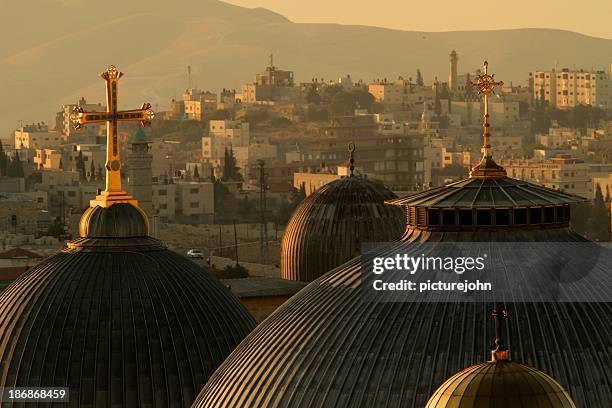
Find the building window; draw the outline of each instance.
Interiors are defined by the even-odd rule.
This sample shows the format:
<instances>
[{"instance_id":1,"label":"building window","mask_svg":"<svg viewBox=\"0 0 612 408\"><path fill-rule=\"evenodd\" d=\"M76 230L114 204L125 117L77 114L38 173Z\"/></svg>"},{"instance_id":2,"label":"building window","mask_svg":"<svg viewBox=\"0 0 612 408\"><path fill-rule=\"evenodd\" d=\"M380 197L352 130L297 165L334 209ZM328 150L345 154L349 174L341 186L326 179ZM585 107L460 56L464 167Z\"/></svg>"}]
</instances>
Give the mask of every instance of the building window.
<instances>
[{"instance_id":1,"label":"building window","mask_svg":"<svg viewBox=\"0 0 612 408\"><path fill-rule=\"evenodd\" d=\"M455 211L453 210L443 210L443 225L448 226L454 226L455 224Z\"/></svg>"},{"instance_id":2,"label":"building window","mask_svg":"<svg viewBox=\"0 0 612 408\"><path fill-rule=\"evenodd\" d=\"M191 188L190 190L190 194L198 194L199 192L199 188Z\"/></svg>"},{"instance_id":3,"label":"building window","mask_svg":"<svg viewBox=\"0 0 612 408\"><path fill-rule=\"evenodd\" d=\"M529 221L530 224L538 224L542 223L542 211L541 207L534 207L529 209L530 220Z\"/></svg>"},{"instance_id":4,"label":"building window","mask_svg":"<svg viewBox=\"0 0 612 408\"><path fill-rule=\"evenodd\" d=\"M459 211L459 224L463 226L468 226L473 225L472 214L472 210L470 209L463 209Z\"/></svg>"},{"instance_id":5,"label":"building window","mask_svg":"<svg viewBox=\"0 0 612 408\"><path fill-rule=\"evenodd\" d=\"M477 220L476 221L477 225L491 225L492 222L491 217L491 210L487 209L481 210L480 209L476 211L476 216Z\"/></svg>"},{"instance_id":6,"label":"building window","mask_svg":"<svg viewBox=\"0 0 612 408\"><path fill-rule=\"evenodd\" d=\"M158 193L159 196L166 196L167 194L167 190L163 189L160 189Z\"/></svg>"},{"instance_id":7,"label":"building window","mask_svg":"<svg viewBox=\"0 0 612 408\"><path fill-rule=\"evenodd\" d=\"M495 224L498 225L509 225L510 219L510 213L508 209L496 209L495 212Z\"/></svg>"},{"instance_id":8,"label":"building window","mask_svg":"<svg viewBox=\"0 0 612 408\"><path fill-rule=\"evenodd\" d=\"M513 223L516 225L523 225L527 223L527 210L524 208L515 208L513 212Z\"/></svg>"},{"instance_id":9,"label":"building window","mask_svg":"<svg viewBox=\"0 0 612 408\"><path fill-rule=\"evenodd\" d=\"M199 203L197 202L191 202L190 204L190 208L197 208L199 207Z\"/></svg>"}]
</instances>

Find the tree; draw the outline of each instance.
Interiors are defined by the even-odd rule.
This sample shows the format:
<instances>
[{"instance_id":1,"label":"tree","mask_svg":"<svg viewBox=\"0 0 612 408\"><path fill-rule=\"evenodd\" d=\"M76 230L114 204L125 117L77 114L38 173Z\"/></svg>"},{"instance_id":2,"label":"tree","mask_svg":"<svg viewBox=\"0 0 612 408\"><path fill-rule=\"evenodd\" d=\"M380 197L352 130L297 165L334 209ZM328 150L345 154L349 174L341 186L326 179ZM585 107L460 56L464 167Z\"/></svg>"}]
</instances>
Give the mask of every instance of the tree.
<instances>
[{"instance_id":1,"label":"tree","mask_svg":"<svg viewBox=\"0 0 612 408\"><path fill-rule=\"evenodd\" d=\"M229 150L225 148L224 159L224 164L222 180L226 182L229 181L243 181L243 178L239 171L240 169L236 164L236 159L232 147L231 146Z\"/></svg>"},{"instance_id":2,"label":"tree","mask_svg":"<svg viewBox=\"0 0 612 408\"><path fill-rule=\"evenodd\" d=\"M322 100L321 96L317 90L316 84L312 84L310 87L306 96L306 101L308 104L315 105L320 105Z\"/></svg>"},{"instance_id":3,"label":"tree","mask_svg":"<svg viewBox=\"0 0 612 408\"><path fill-rule=\"evenodd\" d=\"M8 174L8 158L6 154L3 149L3 145L0 139L0 175L3 176L7 176Z\"/></svg>"},{"instance_id":4,"label":"tree","mask_svg":"<svg viewBox=\"0 0 612 408\"><path fill-rule=\"evenodd\" d=\"M287 118L283 117L276 117L271 120L270 125L273 127L284 128L292 125L292 121Z\"/></svg>"},{"instance_id":5,"label":"tree","mask_svg":"<svg viewBox=\"0 0 612 408\"><path fill-rule=\"evenodd\" d=\"M7 171L8 177L12 177L19 178L24 177L24 171L23 166L18 153L16 151L8 167Z\"/></svg>"},{"instance_id":6,"label":"tree","mask_svg":"<svg viewBox=\"0 0 612 408\"><path fill-rule=\"evenodd\" d=\"M90 165L90 172L89 177L90 181L95 180L95 173L96 169L94 163L93 156Z\"/></svg>"},{"instance_id":7,"label":"tree","mask_svg":"<svg viewBox=\"0 0 612 408\"><path fill-rule=\"evenodd\" d=\"M322 103L327 105L331 104L332 101L335 95L340 92L344 92L342 86L338 85L333 85L324 88L321 95Z\"/></svg>"},{"instance_id":8,"label":"tree","mask_svg":"<svg viewBox=\"0 0 612 408\"><path fill-rule=\"evenodd\" d=\"M64 226L61 221L60 217L56 217L51 225L48 229L46 235L60 239L64 234Z\"/></svg>"},{"instance_id":9,"label":"tree","mask_svg":"<svg viewBox=\"0 0 612 408\"><path fill-rule=\"evenodd\" d=\"M598 182L596 186L595 197L592 206L592 214L590 222L591 238L597 241L608 241L610 237L610 214L605 202L601 187Z\"/></svg>"},{"instance_id":10,"label":"tree","mask_svg":"<svg viewBox=\"0 0 612 408\"><path fill-rule=\"evenodd\" d=\"M324 122L329 120L329 113L327 108L323 106L309 106L307 112L306 116L308 121L315 122Z\"/></svg>"},{"instance_id":11,"label":"tree","mask_svg":"<svg viewBox=\"0 0 612 408\"><path fill-rule=\"evenodd\" d=\"M420 69L417 68L416 77L416 84L420 86L423 86L424 84L423 76L422 75Z\"/></svg>"},{"instance_id":12,"label":"tree","mask_svg":"<svg viewBox=\"0 0 612 408\"><path fill-rule=\"evenodd\" d=\"M78 154L76 165L76 169L80 174L80 179L85 181L86 177L86 172L84 160L83 156L82 151L79 151L79 156Z\"/></svg>"},{"instance_id":13,"label":"tree","mask_svg":"<svg viewBox=\"0 0 612 408\"><path fill-rule=\"evenodd\" d=\"M231 112L225 109L219 109L221 110L216 110L210 117L211 120L228 120L232 118L232 116Z\"/></svg>"},{"instance_id":14,"label":"tree","mask_svg":"<svg viewBox=\"0 0 612 408\"><path fill-rule=\"evenodd\" d=\"M371 111L374 104L374 96L367 91L358 90L350 92L342 91L335 94L330 105L330 111L333 117L345 116L354 114L355 108L364 109Z\"/></svg>"}]
</instances>

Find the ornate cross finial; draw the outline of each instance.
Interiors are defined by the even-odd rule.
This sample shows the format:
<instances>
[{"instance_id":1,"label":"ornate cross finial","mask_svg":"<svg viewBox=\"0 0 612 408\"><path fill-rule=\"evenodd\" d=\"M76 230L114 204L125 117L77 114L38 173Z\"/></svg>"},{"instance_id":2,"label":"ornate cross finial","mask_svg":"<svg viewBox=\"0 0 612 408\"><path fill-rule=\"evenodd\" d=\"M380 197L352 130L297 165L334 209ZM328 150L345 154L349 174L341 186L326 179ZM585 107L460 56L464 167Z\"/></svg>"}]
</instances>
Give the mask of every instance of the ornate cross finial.
<instances>
[{"instance_id":1,"label":"ornate cross finial","mask_svg":"<svg viewBox=\"0 0 612 408\"><path fill-rule=\"evenodd\" d=\"M477 88L480 95L484 95L487 96L495 93L494 91L496 87L504 86L502 81L496 82L494 78L495 74L489 75L488 70L488 63L486 60L484 63L484 74L477 76L475 82L470 82L469 85Z\"/></svg>"},{"instance_id":2,"label":"ornate cross finial","mask_svg":"<svg viewBox=\"0 0 612 408\"><path fill-rule=\"evenodd\" d=\"M496 331L496 337L495 342L496 348L491 351L492 361L509 360L509 352L507 348L504 343L503 334L503 320L507 319L508 313L504 306L501 304L497 304L495 308L490 311L489 314L495 321Z\"/></svg>"},{"instance_id":3,"label":"ornate cross finial","mask_svg":"<svg viewBox=\"0 0 612 408\"><path fill-rule=\"evenodd\" d=\"M484 135L483 146L483 155L486 157L491 157L490 134L489 127L490 129L488 107L488 97L495 93L495 88L503 85L503 81L496 82L494 78L495 74L489 74L488 69L488 62L484 61L484 73L477 76L475 81L468 83L469 86L477 88L479 95L484 95L484 112L483 131Z\"/></svg>"},{"instance_id":4,"label":"ornate cross finial","mask_svg":"<svg viewBox=\"0 0 612 408\"><path fill-rule=\"evenodd\" d=\"M506 172L504 168L498 165L493 161L491 152L490 135L489 110L488 101L489 95L495 94L495 88L503 85L503 81L496 82L494 78L495 74L489 74L487 60L484 63L484 73L479 73L476 77L475 81L468 81L468 87L478 89L478 94L484 96L483 134L483 144L482 148L483 156L481 161L470 173L470 177L485 178L501 178L506 177Z\"/></svg>"},{"instance_id":5,"label":"ornate cross finial","mask_svg":"<svg viewBox=\"0 0 612 408\"><path fill-rule=\"evenodd\" d=\"M350 177L354 177L354 160L355 144L354 142L350 142L348 146L349 156L350 156L349 161L349 171L350 171L349 175Z\"/></svg>"},{"instance_id":6,"label":"ornate cross finial","mask_svg":"<svg viewBox=\"0 0 612 408\"><path fill-rule=\"evenodd\" d=\"M122 165L120 154L118 131L118 122L127 121L137 121L143 126L148 125L155 115L149 103L144 103L140 109L124 111L119 111L117 103L118 99L118 81L123 75L115 66L111 65L99 75L106 83L107 112L86 112L79 106L75 107L70 118L77 130L88 124L101 123L106 122L107 126L106 177L106 190L89 203L93 207L97 205L107 207L118 202L129 202L137 206L137 201L122 190L120 169Z\"/></svg>"}]
</instances>

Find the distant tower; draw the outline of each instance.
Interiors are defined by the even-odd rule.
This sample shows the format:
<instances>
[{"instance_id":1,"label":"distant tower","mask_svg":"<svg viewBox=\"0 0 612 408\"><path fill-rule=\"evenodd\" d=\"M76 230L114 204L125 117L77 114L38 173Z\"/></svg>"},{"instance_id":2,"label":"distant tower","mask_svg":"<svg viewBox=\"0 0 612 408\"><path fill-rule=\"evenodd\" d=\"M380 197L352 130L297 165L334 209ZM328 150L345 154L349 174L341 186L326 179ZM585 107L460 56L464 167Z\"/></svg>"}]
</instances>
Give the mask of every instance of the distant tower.
<instances>
[{"instance_id":1,"label":"distant tower","mask_svg":"<svg viewBox=\"0 0 612 408\"><path fill-rule=\"evenodd\" d=\"M128 157L129 168L128 175L128 192L139 202L140 208L144 210L149 218L153 217L152 208L152 169L151 165L153 157L149 150L149 143L143 129L139 127L133 135L131 143L131 148Z\"/></svg>"},{"instance_id":2,"label":"distant tower","mask_svg":"<svg viewBox=\"0 0 612 408\"><path fill-rule=\"evenodd\" d=\"M449 83L449 87L452 92L457 91L458 81L458 76L457 72L458 68L458 56L457 51L453 50L450 54L450 68Z\"/></svg>"}]
</instances>

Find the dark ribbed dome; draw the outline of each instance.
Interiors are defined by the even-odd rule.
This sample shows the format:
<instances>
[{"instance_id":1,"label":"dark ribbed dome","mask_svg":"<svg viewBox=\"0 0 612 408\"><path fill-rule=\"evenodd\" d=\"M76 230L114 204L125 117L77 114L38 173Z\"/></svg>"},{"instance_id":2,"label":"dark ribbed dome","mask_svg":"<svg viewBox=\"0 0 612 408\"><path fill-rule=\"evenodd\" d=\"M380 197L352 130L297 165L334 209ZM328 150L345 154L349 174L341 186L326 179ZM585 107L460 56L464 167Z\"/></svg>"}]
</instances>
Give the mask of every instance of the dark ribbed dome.
<instances>
[{"instance_id":1,"label":"dark ribbed dome","mask_svg":"<svg viewBox=\"0 0 612 408\"><path fill-rule=\"evenodd\" d=\"M84 213L80 220L79 227L80 236L93 238L128 237L144 237L149 235L149 225L147 217L143 210L136 206L129 203L116 203L108 207L97 206L88 208Z\"/></svg>"},{"instance_id":2,"label":"dark ribbed dome","mask_svg":"<svg viewBox=\"0 0 612 408\"><path fill-rule=\"evenodd\" d=\"M512 361L503 360L471 366L451 377L434 393L425 408L549 408L576 408L569 395L560 384L544 372Z\"/></svg>"},{"instance_id":3,"label":"dark ribbed dome","mask_svg":"<svg viewBox=\"0 0 612 408\"><path fill-rule=\"evenodd\" d=\"M107 208L96 207L85 212L81 226L88 225L83 233L88 236L72 242L67 249L31 269L4 291L0 297L0 363L2 368L0 386L34 387L41 386L69 387L70 406L93 407L178 407L189 406L207 379L236 346L255 326L255 321L228 289L206 271L182 256L170 251L159 241L147 236L141 212L130 204L117 203ZM118 237L122 233L133 237Z\"/></svg>"},{"instance_id":4,"label":"dark ribbed dome","mask_svg":"<svg viewBox=\"0 0 612 408\"><path fill-rule=\"evenodd\" d=\"M195 407L317 407L321 406L394 408L424 406L434 391L450 376L487 358L484 351L489 343L493 325L485 316L490 304L449 301L445 303L378 303L364 301L364 270L361 258L355 258L316 280L284 304L256 328L213 375L198 397ZM505 336L517 360L549 373L565 387L579 406L586 408L612 407L611 348L612 328L612 307L606 294L612 284L612 275L602 269L597 275L598 282L590 291L594 303L547 303L539 301L507 304L514 310ZM570 230L565 212L554 212L554 223L496 228L477 225L478 216L472 212L474 224L462 229L458 224L457 213L453 213L452 225L445 225L440 214L434 229L427 226L428 206L423 206L424 221L416 217L404 237L406 243L398 243L388 253L420 251L408 241L449 242L464 241L519 242L558 242L557 251L569 254L578 252L586 240ZM495 268L496 273L512 274L510 267L503 262ZM552 197L548 203L554 207L568 205L563 196L556 201ZM388 282L398 281L403 276L388 272ZM507 207L507 202L500 208L490 201L487 208L492 211ZM602 266L612 264L610 259L601 261ZM413 203L409 198L395 204ZM547 198L561 193L551 191ZM455 188L446 190L449 195L455 192ZM533 250L547 250L540 246ZM465 194L473 190L463 189Z\"/></svg>"},{"instance_id":5,"label":"dark ribbed dome","mask_svg":"<svg viewBox=\"0 0 612 408\"><path fill-rule=\"evenodd\" d=\"M395 194L378 182L359 177L345 177L325 185L305 199L297 208L289 221L281 243L280 268L282 278L301 281L313 281L327 271L358 255L361 251L361 244L371 242L386 242L398 239L403 231L405 216L403 211L384 204L385 200L396 198Z\"/></svg>"},{"instance_id":6,"label":"dark ribbed dome","mask_svg":"<svg viewBox=\"0 0 612 408\"><path fill-rule=\"evenodd\" d=\"M494 325L485 315L491 304L450 302L440 303L366 303L362 289L363 275L361 260L357 258L316 280L280 307L251 333L213 375L198 397L195 407L203 408L256 407L345 407L408 408L424 406L434 391L448 378L466 367L485 360L488 356L484 351L490 343ZM612 304L602 302L608 298L606 292L612 285L612 276L606 274L592 290L592 299L602 299L600 303L507 303L513 311L505 336L516 360L547 372L565 387L579 406L585 408L606 408L612 406L612 383L611 372ZM575 243L567 242L563 249L569 253L576 251Z\"/></svg>"}]
</instances>

